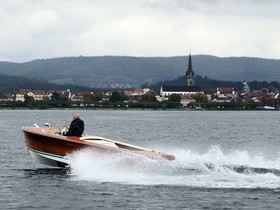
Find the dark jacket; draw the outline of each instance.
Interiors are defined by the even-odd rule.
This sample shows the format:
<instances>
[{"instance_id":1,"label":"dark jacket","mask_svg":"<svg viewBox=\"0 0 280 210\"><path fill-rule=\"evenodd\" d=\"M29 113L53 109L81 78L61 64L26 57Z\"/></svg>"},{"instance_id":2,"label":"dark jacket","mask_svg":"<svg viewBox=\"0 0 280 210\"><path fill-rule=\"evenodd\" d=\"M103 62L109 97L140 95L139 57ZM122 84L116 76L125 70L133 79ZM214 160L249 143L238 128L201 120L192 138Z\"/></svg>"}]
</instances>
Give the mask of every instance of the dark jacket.
<instances>
[{"instance_id":1,"label":"dark jacket","mask_svg":"<svg viewBox=\"0 0 280 210\"><path fill-rule=\"evenodd\" d=\"M83 120L79 119L75 119L77 120L73 120L70 125L70 127L68 131L65 135L66 136L82 136L84 129L84 124Z\"/></svg>"}]
</instances>

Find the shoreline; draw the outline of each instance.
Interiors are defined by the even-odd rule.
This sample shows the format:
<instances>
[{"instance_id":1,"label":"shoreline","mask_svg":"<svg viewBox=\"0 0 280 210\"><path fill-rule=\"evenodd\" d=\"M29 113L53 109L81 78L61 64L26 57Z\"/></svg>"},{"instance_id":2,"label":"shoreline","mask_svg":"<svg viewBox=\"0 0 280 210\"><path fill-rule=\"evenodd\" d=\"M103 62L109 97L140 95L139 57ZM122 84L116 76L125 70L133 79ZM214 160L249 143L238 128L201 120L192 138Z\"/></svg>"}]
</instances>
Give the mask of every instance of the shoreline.
<instances>
[{"instance_id":1,"label":"shoreline","mask_svg":"<svg viewBox=\"0 0 280 210\"><path fill-rule=\"evenodd\" d=\"M186 108L164 108L166 109L158 108L114 108L93 108L89 107L87 108L83 107L63 108L40 108L36 108L18 107L16 108L0 107L0 110L101 110L105 111L103 110L113 111L111 110L120 111L131 111L129 110L136 111L278 111L280 110L276 108L274 109L204 109Z\"/></svg>"}]
</instances>

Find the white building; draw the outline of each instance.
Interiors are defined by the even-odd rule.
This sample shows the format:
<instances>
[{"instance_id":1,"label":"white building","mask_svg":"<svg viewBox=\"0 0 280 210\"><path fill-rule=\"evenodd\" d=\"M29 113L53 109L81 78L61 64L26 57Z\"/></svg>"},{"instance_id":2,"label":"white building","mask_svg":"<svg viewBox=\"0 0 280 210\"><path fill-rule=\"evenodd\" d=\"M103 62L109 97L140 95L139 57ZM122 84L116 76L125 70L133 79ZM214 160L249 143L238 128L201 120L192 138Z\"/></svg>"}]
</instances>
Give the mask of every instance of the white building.
<instances>
[{"instance_id":1,"label":"white building","mask_svg":"<svg viewBox=\"0 0 280 210\"><path fill-rule=\"evenodd\" d=\"M229 102L235 100L237 97L237 93L234 88L230 87L218 87L216 92L215 97L213 101L220 102Z\"/></svg>"},{"instance_id":2,"label":"white building","mask_svg":"<svg viewBox=\"0 0 280 210\"><path fill-rule=\"evenodd\" d=\"M196 86L161 86L160 93L160 95L166 99L168 99L169 96L173 94L184 95L193 95L197 93L203 93L205 92L201 91L200 87Z\"/></svg>"},{"instance_id":3,"label":"white building","mask_svg":"<svg viewBox=\"0 0 280 210\"><path fill-rule=\"evenodd\" d=\"M40 100L49 99L52 95L52 91L33 90L25 89L21 89L20 88L19 93L16 94L15 101L20 101L24 102L24 96L27 95L34 98L34 100Z\"/></svg>"}]
</instances>

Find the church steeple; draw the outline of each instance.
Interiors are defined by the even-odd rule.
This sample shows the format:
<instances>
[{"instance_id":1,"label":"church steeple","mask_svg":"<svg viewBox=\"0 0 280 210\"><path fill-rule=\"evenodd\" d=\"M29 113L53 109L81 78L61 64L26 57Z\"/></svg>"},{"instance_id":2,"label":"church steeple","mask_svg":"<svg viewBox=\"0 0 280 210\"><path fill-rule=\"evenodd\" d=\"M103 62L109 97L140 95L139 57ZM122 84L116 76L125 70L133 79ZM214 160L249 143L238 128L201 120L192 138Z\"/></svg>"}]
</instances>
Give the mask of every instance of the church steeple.
<instances>
[{"instance_id":1,"label":"church steeple","mask_svg":"<svg viewBox=\"0 0 280 210\"><path fill-rule=\"evenodd\" d=\"M192 70L192 65L191 54L189 54L189 58L188 67L186 74L186 78L187 86L194 86L195 84L195 77L193 69Z\"/></svg>"}]
</instances>

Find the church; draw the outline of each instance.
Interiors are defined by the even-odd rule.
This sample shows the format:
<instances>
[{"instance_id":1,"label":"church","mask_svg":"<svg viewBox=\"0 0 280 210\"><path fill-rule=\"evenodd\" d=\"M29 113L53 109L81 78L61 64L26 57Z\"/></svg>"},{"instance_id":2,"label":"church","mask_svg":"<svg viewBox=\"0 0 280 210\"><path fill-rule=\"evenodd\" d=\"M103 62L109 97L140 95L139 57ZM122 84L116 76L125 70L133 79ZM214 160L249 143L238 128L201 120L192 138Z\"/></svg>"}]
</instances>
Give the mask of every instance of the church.
<instances>
[{"instance_id":1,"label":"church","mask_svg":"<svg viewBox=\"0 0 280 210\"><path fill-rule=\"evenodd\" d=\"M161 86L160 93L161 97L162 97L167 100L170 95L175 94L181 95L182 101L186 100L185 101L185 103L188 101L192 101L192 97L191 96L197 93L204 93L200 90L202 89L198 86L195 86L195 76L192 65L191 53L189 56L188 64L188 68L186 72L186 85L184 86Z\"/></svg>"}]
</instances>

